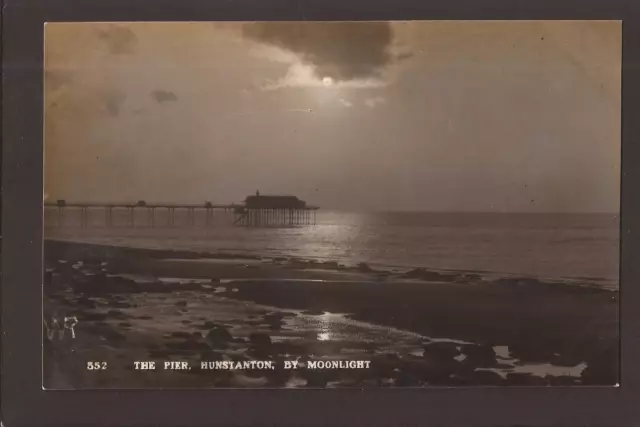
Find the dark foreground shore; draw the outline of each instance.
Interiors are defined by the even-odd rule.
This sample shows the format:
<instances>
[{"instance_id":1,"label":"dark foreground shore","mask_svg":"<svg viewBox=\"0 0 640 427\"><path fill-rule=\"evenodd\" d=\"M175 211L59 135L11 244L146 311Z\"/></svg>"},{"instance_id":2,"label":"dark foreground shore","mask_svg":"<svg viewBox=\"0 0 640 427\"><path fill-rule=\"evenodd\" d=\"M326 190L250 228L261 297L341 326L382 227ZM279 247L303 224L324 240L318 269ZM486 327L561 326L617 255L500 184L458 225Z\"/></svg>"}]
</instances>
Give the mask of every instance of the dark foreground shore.
<instances>
[{"instance_id":1,"label":"dark foreground shore","mask_svg":"<svg viewBox=\"0 0 640 427\"><path fill-rule=\"evenodd\" d=\"M44 360L45 388L248 387L326 387L500 385L615 385L618 381L618 292L595 287L518 277L490 278L474 272L441 272L418 269L407 271L377 271L364 264L352 267L294 259L249 257L113 247L45 240L44 310L45 314ZM285 360L295 360L308 367L309 360L370 360L369 369L282 369ZM273 360L274 370L200 370L200 361L246 361ZM191 370L134 371L134 361L188 361ZM106 363L107 369L86 369L89 361ZM52 332L56 320L64 333Z\"/></svg>"}]
</instances>

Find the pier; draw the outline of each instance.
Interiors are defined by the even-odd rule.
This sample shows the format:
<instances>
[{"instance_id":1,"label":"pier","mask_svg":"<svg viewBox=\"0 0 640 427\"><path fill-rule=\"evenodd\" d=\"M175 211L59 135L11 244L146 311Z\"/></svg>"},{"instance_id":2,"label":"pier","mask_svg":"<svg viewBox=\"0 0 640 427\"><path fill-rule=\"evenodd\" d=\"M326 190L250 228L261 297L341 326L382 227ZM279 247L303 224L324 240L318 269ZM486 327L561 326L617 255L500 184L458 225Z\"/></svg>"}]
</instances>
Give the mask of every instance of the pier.
<instances>
[{"instance_id":1,"label":"pier","mask_svg":"<svg viewBox=\"0 0 640 427\"><path fill-rule=\"evenodd\" d=\"M141 200L135 203L97 203L69 202L62 200L44 203L46 225L55 227L78 226L82 228L95 227L146 227L150 228L171 227L212 227L216 225L230 225L250 227L290 227L315 225L318 207L310 205L294 196L262 196L257 191L255 196L248 196L242 204L214 204L210 202L194 204L150 203ZM70 221L71 217L76 221Z\"/></svg>"}]
</instances>

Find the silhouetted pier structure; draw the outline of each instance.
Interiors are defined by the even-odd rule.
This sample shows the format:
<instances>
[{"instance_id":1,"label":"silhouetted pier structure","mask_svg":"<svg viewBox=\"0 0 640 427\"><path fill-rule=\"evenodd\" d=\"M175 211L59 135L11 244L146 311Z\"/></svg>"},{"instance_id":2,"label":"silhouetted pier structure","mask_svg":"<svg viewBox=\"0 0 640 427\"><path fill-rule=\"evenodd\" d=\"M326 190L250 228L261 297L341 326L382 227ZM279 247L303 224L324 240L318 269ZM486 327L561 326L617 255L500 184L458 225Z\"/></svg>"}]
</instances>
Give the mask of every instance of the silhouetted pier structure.
<instances>
[{"instance_id":1,"label":"silhouetted pier structure","mask_svg":"<svg viewBox=\"0 0 640 427\"><path fill-rule=\"evenodd\" d=\"M175 227L179 211L186 214L186 223L180 226L194 227L198 225L209 227L221 222L239 226L260 227L295 226L315 225L318 207L312 206L294 196L263 196L256 192L256 196L248 196L242 204L219 205L208 202L200 204L147 203L141 200L136 203L94 203L68 202L64 200L43 204L46 210L56 212L53 226L61 227L67 225L65 219L67 212L79 213L79 224L74 224L83 228L99 226L110 227ZM99 224L91 220L90 214L102 211L105 220ZM165 213L163 221L160 220L159 210ZM141 222L139 212L147 212ZM201 223L197 225L196 216L203 218Z\"/></svg>"},{"instance_id":2,"label":"silhouetted pier structure","mask_svg":"<svg viewBox=\"0 0 640 427\"><path fill-rule=\"evenodd\" d=\"M257 192L255 196L248 196L245 200L244 204L235 208L236 218L234 223L238 225L262 227L263 226L292 226L311 225L315 224L317 207L307 205L306 203L294 196L264 196Z\"/></svg>"}]
</instances>

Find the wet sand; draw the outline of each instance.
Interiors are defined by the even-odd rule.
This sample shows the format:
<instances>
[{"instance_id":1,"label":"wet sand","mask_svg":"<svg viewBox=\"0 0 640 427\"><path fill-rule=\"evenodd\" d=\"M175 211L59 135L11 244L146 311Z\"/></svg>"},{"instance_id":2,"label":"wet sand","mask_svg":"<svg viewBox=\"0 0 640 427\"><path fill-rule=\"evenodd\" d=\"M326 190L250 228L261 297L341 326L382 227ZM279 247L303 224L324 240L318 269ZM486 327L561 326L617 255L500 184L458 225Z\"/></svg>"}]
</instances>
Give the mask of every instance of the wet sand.
<instances>
[{"instance_id":1,"label":"wet sand","mask_svg":"<svg viewBox=\"0 0 640 427\"><path fill-rule=\"evenodd\" d=\"M471 272L446 272L418 269L407 271L377 271L366 265L351 266L302 260L123 248L47 240L45 244L45 267L44 296L45 320L76 317L75 335L45 337L45 384L46 388L247 387L337 387L496 385L615 385L618 378L618 292L580 283L551 282L533 278L497 277ZM370 360L370 369L282 370L283 360L296 360L303 364L315 360ZM199 361L273 360L274 370L199 370ZM143 372L132 369L134 360L189 361L192 370ZM107 362L107 370L87 371L86 363L93 360Z\"/></svg>"}]
</instances>

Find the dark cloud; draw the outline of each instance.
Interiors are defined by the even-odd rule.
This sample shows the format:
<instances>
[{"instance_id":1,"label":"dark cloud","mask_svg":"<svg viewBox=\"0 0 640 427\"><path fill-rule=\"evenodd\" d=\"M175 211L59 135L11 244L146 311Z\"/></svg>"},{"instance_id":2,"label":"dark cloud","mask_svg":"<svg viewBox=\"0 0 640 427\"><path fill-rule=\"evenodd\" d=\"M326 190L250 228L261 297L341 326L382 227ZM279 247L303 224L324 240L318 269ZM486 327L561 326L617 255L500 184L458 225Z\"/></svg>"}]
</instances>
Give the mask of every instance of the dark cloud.
<instances>
[{"instance_id":1,"label":"dark cloud","mask_svg":"<svg viewBox=\"0 0 640 427\"><path fill-rule=\"evenodd\" d=\"M266 44L276 46L294 52L305 62L314 66L318 77L330 77L336 80L349 80L376 77L390 64L407 57L407 52L400 57L389 51L393 40L393 31L389 22L258 22L244 24L243 33L244 37Z\"/></svg>"},{"instance_id":2,"label":"dark cloud","mask_svg":"<svg viewBox=\"0 0 640 427\"><path fill-rule=\"evenodd\" d=\"M405 51L405 52L398 53L395 58L398 62L399 61L406 59L412 58L415 55L411 52L409 52Z\"/></svg>"},{"instance_id":3,"label":"dark cloud","mask_svg":"<svg viewBox=\"0 0 640 427\"><path fill-rule=\"evenodd\" d=\"M108 27L98 30L98 37L105 42L111 53L116 54L127 54L134 53L138 39L131 29L123 26L113 25L109 25Z\"/></svg>"},{"instance_id":4,"label":"dark cloud","mask_svg":"<svg viewBox=\"0 0 640 427\"><path fill-rule=\"evenodd\" d=\"M126 96L119 92L110 92L103 95L103 100L106 111L111 117L118 117L121 107L125 100Z\"/></svg>"},{"instance_id":5,"label":"dark cloud","mask_svg":"<svg viewBox=\"0 0 640 427\"><path fill-rule=\"evenodd\" d=\"M70 71L60 70L45 70L45 81L47 88L55 91L72 82L73 76Z\"/></svg>"},{"instance_id":6,"label":"dark cloud","mask_svg":"<svg viewBox=\"0 0 640 427\"><path fill-rule=\"evenodd\" d=\"M159 103L171 101L177 101L177 97L174 93L170 91L158 90L153 90L155 91L151 92L151 96Z\"/></svg>"},{"instance_id":7,"label":"dark cloud","mask_svg":"<svg viewBox=\"0 0 640 427\"><path fill-rule=\"evenodd\" d=\"M46 91L45 96L46 108L56 108L60 106L59 100L62 94L66 93L68 87L73 83L73 76L72 72L63 70L45 70L45 85Z\"/></svg>"}]
</instances>

